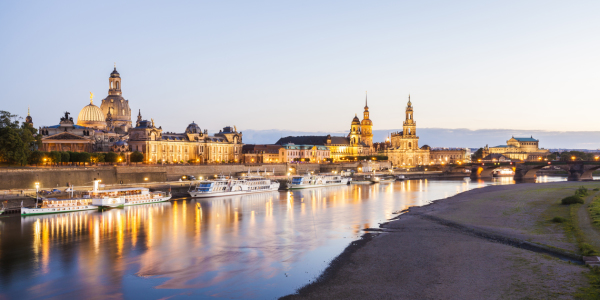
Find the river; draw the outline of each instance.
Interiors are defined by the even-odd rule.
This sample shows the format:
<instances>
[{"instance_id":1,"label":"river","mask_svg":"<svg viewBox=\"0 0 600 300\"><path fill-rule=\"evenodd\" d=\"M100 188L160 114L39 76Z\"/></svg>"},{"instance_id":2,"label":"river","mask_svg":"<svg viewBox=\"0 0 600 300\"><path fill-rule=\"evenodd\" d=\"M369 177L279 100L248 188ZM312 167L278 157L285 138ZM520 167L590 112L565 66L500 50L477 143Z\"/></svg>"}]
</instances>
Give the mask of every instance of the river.
<instances>
[{"instance_id":1,"label":"river","mask_svg":"<svg viewBox=\"0 0 600 300\"><path fill-rule=\"evenodd\" d=\"M510 177L491 181L451 180L410 180L391 184L355 185L197 200L186 198L175 199L169 202L112 209L103 212L93 211L24 217L14 216L0 217L0 299L60 298L115 299L205 298L273 299L290 293L319 276L333 258L340 254L351 241L359 238L365 228L373 228L395 216L394 212L448 197L467 190L491 184L512 184ZM537 181L565 180L565 177L543 177Z\"/></svg>"}]
</instances>

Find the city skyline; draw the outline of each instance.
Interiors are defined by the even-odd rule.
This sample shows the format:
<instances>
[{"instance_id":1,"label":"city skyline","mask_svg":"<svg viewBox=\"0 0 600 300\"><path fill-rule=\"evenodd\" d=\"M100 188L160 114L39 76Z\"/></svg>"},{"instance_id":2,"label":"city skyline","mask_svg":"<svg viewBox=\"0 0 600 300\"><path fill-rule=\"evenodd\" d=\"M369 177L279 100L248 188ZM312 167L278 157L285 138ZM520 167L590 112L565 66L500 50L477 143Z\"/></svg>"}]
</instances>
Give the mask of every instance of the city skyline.
<instances>
[{"instance_id":1,"label":"city skyline","mask_svg":"<svg viewBox=\"0 0 600 300\"><path fill-rule=\"evenodd\" d=\"M99 100L107 96L106 80L115 61L123 79L123 96L130 101L132 113L141 109L144 116L156 119L167 131L177 131L193 120L205 129L234 125L243 130L289 130L345 132L355 114L361 114L365 90L369 91L369 103L375 131L400 128L409 92L417 112L415 118L420 128L513 129L561 131L594 131L594 111L600 107L595 84L600 78L596 71L600 65L597 55L600 45L592 36L600 27L600 22L591 16L590 2L583 11L575 4L566 7L538 2L519 4L518 11L513 10L517 4L499 6L471 3L428 5L385 2L365 6L356 3L295 5L263 2L255 5L241 4L226 7L221 4L203 4L183 10L176 4L168 6L149 5L140 11L132 4L99 4L22 6L18 3L3 3L0 34L7 43L1 52L5 69L0 79L7 100L3 108L24 118L29 105L36 125L54 125L65 110L75 113L89 103L88 92L93 92ZM155 24L159 11L164 19ZM93 22L101 17L107 20Z\"/></svg>"}]
</instances>

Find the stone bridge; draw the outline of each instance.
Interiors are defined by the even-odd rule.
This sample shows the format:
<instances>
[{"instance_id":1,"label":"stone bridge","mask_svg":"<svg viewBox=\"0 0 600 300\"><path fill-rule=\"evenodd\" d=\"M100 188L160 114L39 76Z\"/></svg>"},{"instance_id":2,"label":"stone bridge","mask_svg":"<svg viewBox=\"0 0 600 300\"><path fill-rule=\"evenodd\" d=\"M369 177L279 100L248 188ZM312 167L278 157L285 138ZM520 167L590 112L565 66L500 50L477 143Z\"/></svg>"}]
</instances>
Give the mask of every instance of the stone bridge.
<instances>
[{"instance_id":1,"label":"stone bridge","mask_svg":"<svg viewBox=\"0 0 600 300\"><path fill-rule=\"evenodd\" d=\"M461 169L467 167L471 167L471 178L475 179L480 178L489 178L493 176L493 171L500 168L510 168L515 172L514 179L516 181L529 180L536 180L536 173L543 168L553 166L564 170L568 172L567 180L571 181L592 180L592 173L596 170L600 169L600 161L552 161L550 162L513 162L491 163L481 163L459 166L447 166L450 168L454 168Z\"/></svg>"}]
</instances>

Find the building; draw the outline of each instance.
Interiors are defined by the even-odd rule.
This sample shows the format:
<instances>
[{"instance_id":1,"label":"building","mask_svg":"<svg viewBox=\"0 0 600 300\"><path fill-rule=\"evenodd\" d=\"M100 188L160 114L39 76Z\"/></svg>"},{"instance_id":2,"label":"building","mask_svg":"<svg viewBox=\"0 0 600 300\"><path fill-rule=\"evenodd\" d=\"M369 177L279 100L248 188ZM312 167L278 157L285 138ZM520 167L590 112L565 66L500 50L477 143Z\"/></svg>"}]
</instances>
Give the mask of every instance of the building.
<instances>
[{"instance_id":1,"label":"building","mask_svg":"<svg viewBox=\"0 0 600 300\"><path fill-rule=\"evenodd\" d=\"M446 164L469 163L471 162L471 154L469 148L441 148L439 147L435 148L431 148L426 145L420 148L423 149L428 149L430 154L430 164L437 164L435 165Z\"/></svg>"},{"instance_id":2,"label":"building","mask_svg":"<svg viewBox=\"0 0 600 300\"><path fill-rule=\"evenodd\" d=\"M64 117L61 117L59 125L40 127L39 132L42 136L42 144L41 151L61 151L84 152L89 152L93 151L93 145L95 132L94 129L81 126L74 124L73 118L69 116L70 112L65 112Z\"/></svg>"},{"instance_id":3,"label":"building","mask_svg":"<svg viewBox=\"0 0 600 300\"><path fill-rule=\"evenodd\" d=\"M282 157L281 159L280 151L283 147L280 145L259 145L247 144L242 146L243 163L278 163L283 162Z\"/></svg>"},{"instance_id":4,"label":"building","mask_svg":"<svg viewBox=\"0 0 600 300\"><path fill-rule=\"evenodd\" d=\"M283 144L279 150L282 163L283 162L296 162L300 161L316 163L322 163L326 162L331 159L331 153L328 146L322 145L297 145L293 143Z\"/></svg>"},{"instance_id":5,"label":"building","mask_svg":"<svg viewBox=\"0 0 600 300\"><path fill-rule=\"evenodd\" d=\"M511 160L511 159L501 154L496 154L490 154L484 157L481 161L481 162L486 163L506 162L510 162Z\"/></svg>"},{"instance_id":6,"label":"building","mask_svg":"<svg viewBox=\"0 0 600 300\"><path fill-rule=\"evenodd\" d=\"M393 166L404 167L411 167L429 164L430 154L428 149L420 149L418 145L419 138L416 134L416 123L414 120L413 109L409 94L408 103L405 112L405 120L403 123L403 131L392 133L390 142L388 147L384 148L383 153L386 155Z\"/></svg>"},{"instance_id":7,"label":"building","mask_svg":"<svg viewBox=\"0 0 600 300\"><path fill-rule=\"evenodd\" d=\"M314 146L318 149L327 149L328 153L322 152L325 150L320 150L315 155L320 158L330 158L334 161L339 161L343 158L363 155L364 144L358 142L361 138L358 133L360 124L356 116L352 123L351 131L348 137L326 135L328 136L290 136L279 139L275 144L288 147L284 156L284 161L289 162L296 158L300 159L313 157L302 151L310 151ZM298 149L295 147L302 147L305 149Z\"/></svg>"},{"instance_id":8,"label":"building","mask_svg":"<svg viewBox=\"0 0 600 300\"><path fill-rule=\"evenodd\" d=\"M237 163L242 161L242 132L239 132L234 128L228 126L213 136L209 136L206 130L202 131L200 127L194 122L188 125L183 133L163 132L162 127L156 127L153 120L149 121L143 120L140 112L135 127L129 130L129 138L128 143L132 151L138 151L144 153L144 162L149 163Z\"/></svg>"},{"instance_id":9,"label":"building","mask_svg":"<svg viewBox=\"0 0 600 300\"><path fill-rule=\"evenodd\" d=\"M522 137L515 138L514 136L507 141L507 145L502 145L491 147L486 146L483 151L483 156L485 157L490 154L501 154L513 160L520 160L537 161L545 158L551 153L546 149L539 149L539 140L535 139L531 136L530 138Z\"/></svg>"},{"instance_id":10,"label":"building","mask_svg":"<svg viewBox=\"0 0 600 300\"><path fill-rule=\"evenodd\" d=\"M108 96L102 100L101 107L100 106L103 116L103 120L106 120L110 114L112 126L111 131L123 134L127 133L132 126L131 115L131 111L128 100L127 100L122 97L121 82L120 74L116 71L116 65L109 78L109 87Z\"/></svg>"}]
</instances>

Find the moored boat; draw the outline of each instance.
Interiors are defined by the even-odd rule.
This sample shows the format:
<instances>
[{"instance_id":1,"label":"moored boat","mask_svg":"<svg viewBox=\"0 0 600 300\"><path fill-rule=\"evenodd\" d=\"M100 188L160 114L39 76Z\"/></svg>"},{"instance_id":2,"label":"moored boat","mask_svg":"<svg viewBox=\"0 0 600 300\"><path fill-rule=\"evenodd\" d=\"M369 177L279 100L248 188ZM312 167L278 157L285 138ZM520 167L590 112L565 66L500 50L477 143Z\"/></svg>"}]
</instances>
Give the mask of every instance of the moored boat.
<instances>
[{"instance_id":1,"label":"moored boat","mask_svg":"<svg viewBox=\"0 0 600 300\"><path fill-rule=\"evenodd\" d=\"M91 205L92 199L87 198L70 198L66 199L46 198L42 198L40 207L35 207L31 208L23 207L21 209L21 216L31 215L46 214L60 213L80 211L97 209L98 207Z\"/></svg>"},{"instance_id":2,"label":"moored boat","mask_svg":"<svg viewBox=\"0 0 600 300\"><path fill-rule=\"evenodd\" d=\"M347 185L349 181L349 178L338 175L306 175L304 176L293 176L291 180L288 184L287 189L302 189L319 187L330 186L343 185Z\"/></svg>"},{"instance_id":3,"label":"moored boat","mask_svg":"<svg viewBox=\"0 0 600 300\"><path fill-rule=\"evenodd\" d=\"M187 192L191 195L189 196L200 198L227 196L276 191L279 189L279 182L275 181L259 176L251 176L241 177L237 179L229 178L223 176L217 179L202 181L196 185L194 189Z\"/></svg>"},{"instance_id":4,"label":"moored boat","mask_svg":"<svg viewBox=\"0 0 600 300\"><path fill-rule=\"evenodd\" d=\"M391 183L396 181L396 177L395 177L392 175L374 175L370 178L373 183Z\"/></svg>"}]
</instances>

